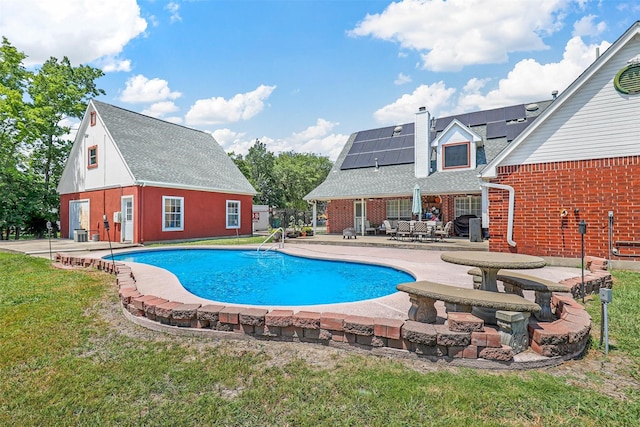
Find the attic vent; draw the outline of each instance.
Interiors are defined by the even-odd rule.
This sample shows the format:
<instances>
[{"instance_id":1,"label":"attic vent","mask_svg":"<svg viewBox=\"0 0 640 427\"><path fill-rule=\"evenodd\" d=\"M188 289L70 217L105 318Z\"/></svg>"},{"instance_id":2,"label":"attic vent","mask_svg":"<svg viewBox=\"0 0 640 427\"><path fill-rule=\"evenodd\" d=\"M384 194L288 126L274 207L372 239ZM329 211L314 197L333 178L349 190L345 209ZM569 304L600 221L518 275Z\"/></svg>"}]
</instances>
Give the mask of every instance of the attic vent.
<instances>
[{"instance_id":1,"label":"attic vent","mask_svg":"<svg viewBox=\"0 0 640 427\"><path fill-rule=\"evenodd\" d=\"M536 111L540 108L539 107L538 105L539 104L534 103L526 105L526 110L531 112Z\"/></svg>"},{"instance_id":2,"label":"attic vent","mask_svg":"<svg viewBox=\"0 0 640 427\"><path fill-rule=\"evenodd\" d=\"M636 63L634 62L620 70L614 78L614 87L621 93L629 95L640 94L640 63Z\"/></svg>"},{"instance_id":3,"label":"attic vent","mask_svg":"<svg viewBox=\"0 0 640 427\"><path fill-rule=\"evenodd\" d=\"M393 131L393 136L397 136L398 135L402 132L402 126L396 126Z\"/></svg>"}]
</instances>

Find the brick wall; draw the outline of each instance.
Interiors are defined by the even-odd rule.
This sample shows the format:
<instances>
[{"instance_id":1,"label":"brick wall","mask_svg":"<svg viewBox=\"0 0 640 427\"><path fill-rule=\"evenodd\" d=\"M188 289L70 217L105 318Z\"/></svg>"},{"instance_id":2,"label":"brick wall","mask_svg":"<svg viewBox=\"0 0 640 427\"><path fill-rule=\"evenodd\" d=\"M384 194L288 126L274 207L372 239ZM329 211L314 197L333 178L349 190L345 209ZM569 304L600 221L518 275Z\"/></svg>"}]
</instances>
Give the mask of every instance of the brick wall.
<instances>
[{"instance_id":1,"label":"brick wall","mask_svg":"<svg viewBox=\"0 0 640 427\"><path fill-rule=\"evenodd\" d=\"M346 200L333 200L327 204L326 212L328 220L327 223L327 233L342 233L343 229L354 226L354 205L355 199L350 199ZM410 197L396 197L392 198L372 199L365 199L367 212L366 217L372 225L379 226L387 218L386 206L387 200L410 199ZM455 196L451 195L441 196L441 203L431 203L427 202L427 196L423 196L423 210L426 211L434 206L441 210L441 217L444 222L454 219L454 202Z\"/></svg>"},{"instance_id":2,"label":"brick wall","mask_svg":"<svg viewBox=\"0 0 640 427\"><path fill-rule=\"evenodd\" d=\"M613 211L615 220L613 242L640 240L640 156L579 161L571 161L540 164L507 166L498 168L498 177L493 182L509 185L515 189L515 205L513 239L517 244L516 248L510 247L506 241L508 210L508 192L494 189L489 190L490 250L515 252L543 256L577 258L581 257L581 236L578 230L578 224L583 218L588 225L584 238L585 252L598 257L608 257L608 211ZM562 209L567 209L568 215L563 217L559 214ZM634 248L625 248L624 253L634 253ZM640 247L636 253L640 254Z\"/></svg>"}]
</instances>

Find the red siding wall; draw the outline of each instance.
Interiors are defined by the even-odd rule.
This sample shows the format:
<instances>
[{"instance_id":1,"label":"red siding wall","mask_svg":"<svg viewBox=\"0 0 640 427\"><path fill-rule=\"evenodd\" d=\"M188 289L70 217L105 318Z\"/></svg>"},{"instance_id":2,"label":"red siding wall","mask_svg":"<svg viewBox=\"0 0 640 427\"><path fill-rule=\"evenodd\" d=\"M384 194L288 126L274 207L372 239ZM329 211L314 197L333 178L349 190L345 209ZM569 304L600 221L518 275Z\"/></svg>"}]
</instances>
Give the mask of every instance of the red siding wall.
<instances>
[{"instance_id":1,"label":"red siding wall","mask_svg":"<svg viewBox=\"0 0 640 427\"><path fill-rule=\"evenodd\" d=\"M89 200L90 213L89 214L89 240L93 234L99 234L100 240L108 240L107 232L104 230L103 217L106 213L110 225L109 238L113 241L119 242L121 234L120 224L113 224L113 212L121 211L121 196L134 195L134 209L136 208L135 204L138 197L140 187L124 187L122 188L84 192L61 195L60 212L61 234L64 238L69 236L69 201L76 200ZM139 237L137 223L134 226L134 241L138 242ZM137 221L138 213L134 211L134 223Z\"/></svg>"},{"instance_id":2,"label":"red siding wall","mask_svg":"<svg viewBox=\"0 0 640 427\"><path fill-rule=\"evenodd\" d=\"M240 200L241 212L240 229L237 230L239 235L252 235L252 197L248 195L238 195L188 190L178 190L153 187L126 187L114 189L101 190L62 195L60 212L62 236L69 236L69 200L90 199L90 234L100 234L100 240L107 240L107 235L102 224L103 214L106 214L111 226L110 237L112 241L120 241L120 224L113 224L113 212L121 210L121 195L134 195L134 241L138 243L157 241L190 239L236 235L236 229L226 229L226 200ZM175 196L184 198L184 231L162 231L162 196Z\"/></svg>"},{"instance_id":3,"label":"red siding wall","mask_svg":"<svg viewBox=\"0 0 640 427\"><path fill-rule=\"evenodd\" d=\"M252 235L252 196L244 196L220 193L204 192L189 190L177 190L154 187L144 187L141 202L142 208L145 213L144 222L142 226L142 234L145 241L152 241L186 239L192 239L205 237L236 236L236 229L226 229L226 200L239 200L241 208L241 218L240 222L241 228L237 230L239 235ZM173 196L184 197L184 231L162 231L162 196Z\"/></svg>"},{"instance_id":4,"label":"red siding wall","mask_svg":"<svg viewBox=\"0 0 640 427\"><path fill-rule=\"evenodd\" d=\"M578 224L583 218L588 225L585 237L585 254L608 258L608 211L614 211L614 231L613 242L640 240L640 156L581 161L572 161L530 165L498 167L498 177L494 182L512 186L515 190L514 232L513 239L517 245L514 249L506 243L508 204L508 192L493 189L489 190L490 251L514 252L544 256L575 258L581 257L581 236L578 230ZM567 216L561 218L560 209L567 209ZM633 253L632 248L626 248L620 253Z\"/></svg>"}]
</instances>

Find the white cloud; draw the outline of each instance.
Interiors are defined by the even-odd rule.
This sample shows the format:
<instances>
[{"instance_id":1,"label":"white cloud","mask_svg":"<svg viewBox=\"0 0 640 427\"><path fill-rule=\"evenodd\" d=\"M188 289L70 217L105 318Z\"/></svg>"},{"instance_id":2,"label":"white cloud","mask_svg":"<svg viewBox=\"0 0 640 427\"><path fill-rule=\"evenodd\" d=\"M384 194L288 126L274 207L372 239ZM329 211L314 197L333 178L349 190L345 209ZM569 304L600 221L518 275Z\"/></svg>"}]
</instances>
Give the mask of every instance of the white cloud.
<instances>
[{"instance_id":1,"label":"white cloud","mask_svg":"<svg viewBox=\"0 0 640 427\"><path fill-rule=\"evenodd\" d=\"M179 109L174 102L170 101L162 101L153 104L142 111L142 115L143 114L153 117L159 118L171 113L178 111Z\"/></svg>"},{"instance_id":2,"label":"white cloud","mask_svg":"<svg viewBox=\"0 0 640 427\"><path fill-rule=\"evenodd\" d=\"M119 99L124 102L131 103L148 103L162 101L169 99L176 99L183 95L179 92L173 92L169 87L167 81L157 78L149 79L142 75L136 75L127 80L125 89L122 92Z\"/></svg>"},{"instance_id":3,"label":"white cloud","mask_svg":"<svg viewBox=\"0 0 640 427\"><path fill-rule=\"evenodd\" d=\"M529 102L550 99L552 90L564 91L595 59L596 46L603 52L611 45L607 42L603 42L598 45L586 45L580 37L574 37L567 43L561 62L542 64L532 59L526 59L517 63L504 79L499 80L496 88L485 94L480 93L486 82L479 83L473 79L468 82L458 100L456 112L495 108L525 102Z\"/></svg>"},{"instance_id":4,"label":"white cloud","mask_svg":"<svg viewBox=\"0 0 640 427\"><path fill-rule=\"evenodd\" d=\"M319 118L315 124L298 133L294 133L286 141L290 148L282 151L292 150L297 152L312 153L328 156L331 160L335 160L339 154L348 137L341 134L335 134L329 133L340 123L336 122L332 122Z\"/></svg>"},{"instance_id":5,"label":"white cloud","mask_svg":"<svg viewBox=\"0 0 640 427\"><path fill-rule=\"evenodd\" d=\"M114 57L110 56L106 56L97 61L96 65L105 73L116 72L131 72L131 60L124 60Z\"/></svg>"},{"instance_id":6,"label":"white cloud","mask_svg":"<svg viewBox=\"0 0 640 427\"><path fill-rule=\"evenodd\" d=\"M271 86L261 85L253 91L241 94L238 94L227 100L221 97L197 100L191 107L185 118L187 123L191 125L198 124L212 125L250 119L262 111L265 105L265 101L271 94L275 90L276 86Z\"/></svg>"},{"instance_id":7,"label":"white cloud","mask_svg":"<svg viewBox=\"0 0 640 427\"><path fill-rule=\"evenodd\" d=\"M408 83L409 83L412 81L411 77L406 75L402 73L399 73L399 74L395 81L394 82L395 85L402 85Z\"/></svg>"},{"instance_id":8,"label":"white cloud","mask_svg":"<svg viewBox=\"0 0 640 427\"><path fill-rule=\"evenodd\" d=\"M237 154L245 155L256 140L246 140L245 138L246 134L232 131L232 129L224 128L210 132L216 140L223 148L227 152L234 152Z\"/></svg>"},{"instance_id":9,"label":"white cloud","mask_svg":"<svg viewBox=\"0 0 640 427\"><path fill-rule=\"evenodd\" d=\"M401 48L422 52L423 68L436 71L449 71L458 70L469 65L507 62L509 52L517 52L548 49L542 39L542 35L553 33L561 28L561 17L570 0L521 0L515 1L493 0L480 1L464 0L406 0L390 4L381 14L367 15L349 34L353 36L366 36L398 43Z\"/></svg>"},{"instance_id":10,"label":"white cloud","mask_svg":"<svg viewBox=\"0 0 640 427\"><path fill-rule=\"evenodd\" d=\"M602 21L596 24L594 21L597 17L594 15L588 15L583 17L578 21L574 24L573 37L592 36L596 36L602 33L606 30L606 23Z\"/></svg>"},{"instance_id":11,"label":"white cloud","mask_svg":"<svg viewBox=\"0 0 640 427\"><path fill-rule=\"evenodd\" d=\"M425 106L430 113L434 114L453 105L453 97L456 92L456 88L447 88L444 82L440 81L431 85L421 85L410 94L406 94L392 103L379 109L374 113L374 117L378 122L388 125L410 122L414 120L415 114L421 106Z\"/></svg>"},{"instance_id":12,"label":"white cloud","mask_svg":"<svg viewBox=\"0 0 640 427\"><path fill-rule=\"evenodd\" d=\"M320 118L312 125L307 128L288 137L280 139L275 139L268 136L263 136L258 139L265 144L268 150L276 154L284 152L293 151L299 153L312 153L329 157L330 160L335 160L338 156L349 136L330 132L339 124ZM228 152L233 152L237 154L246 155L248 151L255 143L255 139L247 139L245 133L239 133L225 128L217 130L211 133L221 146Z\"/></svg>"},{"instance_id":13,"label":"white cloud","mask_svg":"<svg viewBox=\"0 0 640 427\"><path fill-rule=\"evenodd\" d=\"M166 10L170 12L170 22L173 23L180 21L182 21L182 17L180 16L179 11L180 5L174 2L169 2L165 7Z\"/></svg>"},{"instance_id":14,"label":"white cloud","mask_svg":"<svg viewBox=\"0 0 640 427\"><path fill-rule=\"evenodd\" d=\"M145 31L147 23L140 15L140 9L135 0L111 0L107 6L84 0L61 0L53 1L31 0L2 0L0 19L0 34L8 38L10 43L29 57L24 61L27 66L41 64L52 56L59 58L66 56L75 64L91 62L104 56L115 56L121 53L125 45Z\"/></svg>"}]
</instances>

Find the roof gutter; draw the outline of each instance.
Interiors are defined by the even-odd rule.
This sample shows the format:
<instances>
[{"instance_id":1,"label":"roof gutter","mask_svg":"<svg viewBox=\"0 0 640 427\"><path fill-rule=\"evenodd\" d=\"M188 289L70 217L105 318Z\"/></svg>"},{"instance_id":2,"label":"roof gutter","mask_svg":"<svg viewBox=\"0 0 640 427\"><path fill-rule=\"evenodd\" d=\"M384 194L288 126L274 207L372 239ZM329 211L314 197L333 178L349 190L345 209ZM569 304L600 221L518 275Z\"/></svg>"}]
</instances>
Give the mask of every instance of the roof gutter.
<instances>
[{"instance_id":1,"label":"roof gutter","mask_svg":"<svg viewBox=\"0 0 640 427\"><path fill-rule=\"evenodd\" d=\"M484 193L487 188L492 188L509 191L508 217L507 232L507 237L506 239L508 244L513 247L516 247L516 243L513 239L513 228L514 216L515 196L515 192L514 188L508 185L491 183L487 182L481 182L481 186Z\"/></svg>"}]
</instances>

